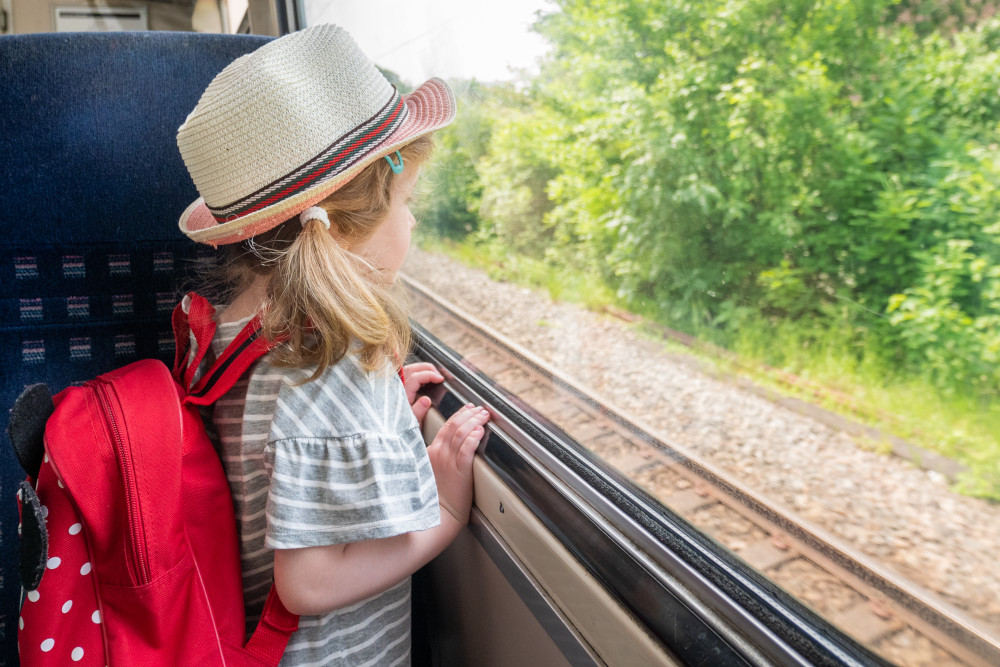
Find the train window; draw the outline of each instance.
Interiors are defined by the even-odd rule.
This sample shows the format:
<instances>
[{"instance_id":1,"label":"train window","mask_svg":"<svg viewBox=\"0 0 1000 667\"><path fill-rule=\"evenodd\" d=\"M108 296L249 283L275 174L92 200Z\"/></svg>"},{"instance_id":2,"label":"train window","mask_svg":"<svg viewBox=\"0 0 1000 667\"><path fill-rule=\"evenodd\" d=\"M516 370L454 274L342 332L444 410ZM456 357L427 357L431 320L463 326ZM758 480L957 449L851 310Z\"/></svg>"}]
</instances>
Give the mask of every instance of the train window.
<instances>
[{"instance_id":1,"label":"train window","mask_svg":"<svg viewBox=\"0 0 1000 667\"><path fill-rule=\"evenodd\" d=\"M995 90L1000 27L989 9L950 9L916 1L816 3L794 9L781 2L545 2L505 3L507 22L534 28L504 37L514 48L464 47L470 34L483 41L500 31L497 16L463 3L401 3L372 21L363 2L303 2L306 22L336 21L372 41L365 48L409 86L434 73L449 77L462 94L459 120L441 136L421 205L420 243L404 269L419 331L454 351L466 371L488 377L489 386L565 439L562 444L671 521L680 521L875 654L898 664L989 664L1000 646L1000 579L991 565L1000 530L998 314L1000 310L1000 202L993 190L999 107L974 91ZM508 58L503 71L461 69L496 50Z\"/></svg>"}]
</instances>

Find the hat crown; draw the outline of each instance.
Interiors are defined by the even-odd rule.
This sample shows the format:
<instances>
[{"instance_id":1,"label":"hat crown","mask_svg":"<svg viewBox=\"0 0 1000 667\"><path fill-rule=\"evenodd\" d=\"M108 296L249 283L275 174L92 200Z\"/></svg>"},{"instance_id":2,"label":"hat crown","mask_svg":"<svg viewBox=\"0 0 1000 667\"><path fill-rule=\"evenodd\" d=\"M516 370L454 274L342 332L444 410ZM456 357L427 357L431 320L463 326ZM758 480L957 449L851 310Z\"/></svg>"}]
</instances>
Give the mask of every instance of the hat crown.
<instances>
[{"instance_id":1,"label":"hat crown","mask_svg":"<svg viewBox=\"0 0 1000 667\"><path fill-rule=\"evenodd\" d=\"M234 61L215 77L178 131L177 140L181 155L201 196L210 207L221 208L247 197L295 171L377 115L397 96L394 88L341 27L332 25L320 25L276 40Z\"/></svg>"},{"instance_id":2,"label":"hat crown","mask_svg":"<svg viewBox=\"0 0 1000 667\"><path fill-rule=\"evenodd\" d=\"M186 208L179 218L179 228L193 240L214 245L233 243L263 233L331 195L374 161L450 123L456 115L455 95L443 80L431 78L403 97L384 77L344 30L334 25L322 25L279 38L234 61L215 77L178 132L177 141L184 161L201 197Z\"/></svg>"}]
</instances>

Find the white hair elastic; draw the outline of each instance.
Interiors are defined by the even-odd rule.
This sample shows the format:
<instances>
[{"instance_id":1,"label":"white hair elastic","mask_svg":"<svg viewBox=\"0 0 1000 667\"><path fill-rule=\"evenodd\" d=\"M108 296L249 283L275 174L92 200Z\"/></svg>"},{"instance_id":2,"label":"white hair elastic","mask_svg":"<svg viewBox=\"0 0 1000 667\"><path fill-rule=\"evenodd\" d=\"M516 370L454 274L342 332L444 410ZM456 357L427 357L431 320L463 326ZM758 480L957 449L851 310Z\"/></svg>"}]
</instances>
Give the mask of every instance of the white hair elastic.
<instances>
[{"instance_id":1,"label":"white hair elastic","mask_svg":"<svg viewBox=\"0 0 1000 667\"><path fill-rule=\"evenodd\" d=\"M300 214L300 221L303 227L311 220L318 220L322 222L326 229L330 229L330 221L327 213L323 208L316 206L307 209Z\"/></svg>"}]
</instances>

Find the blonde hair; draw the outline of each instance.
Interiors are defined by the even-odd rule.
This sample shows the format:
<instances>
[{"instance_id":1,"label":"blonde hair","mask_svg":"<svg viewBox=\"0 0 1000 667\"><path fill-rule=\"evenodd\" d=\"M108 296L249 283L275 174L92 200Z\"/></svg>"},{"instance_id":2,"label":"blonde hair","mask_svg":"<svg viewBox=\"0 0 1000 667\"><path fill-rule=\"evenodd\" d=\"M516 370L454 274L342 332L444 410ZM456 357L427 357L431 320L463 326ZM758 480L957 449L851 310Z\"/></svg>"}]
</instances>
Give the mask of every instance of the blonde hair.
<instances>
[{"instance_id":1,"label":"blonde hair","mask_svg":"<svg viewBox=\"0 0 1000 667\"><path fill-rule=\"evenodd\" d=\"M318 205L328 212L333 232L328 232L320 221L312 220L302 227L297 216L271 230L228 248L229 256L223 262L216 283L222 283L229 298L247 289L261 275L267 276L265 302L262 314L262 333L267 339L284 341L273 349L271 358L277 365L299 367L316 365L316 370L305 382L318 378L326 368L338 362L355 346L365 370L380 369L387 361L398 369L409 350L410 334L407 312L392 287L381 282L378 269L347 249L371 236L387 216L392 201L393 173L385 158L376 160ZM406 169L417 169L429 158L434 144L427 134L399 149Z\"/></svg>"}]
</instances>

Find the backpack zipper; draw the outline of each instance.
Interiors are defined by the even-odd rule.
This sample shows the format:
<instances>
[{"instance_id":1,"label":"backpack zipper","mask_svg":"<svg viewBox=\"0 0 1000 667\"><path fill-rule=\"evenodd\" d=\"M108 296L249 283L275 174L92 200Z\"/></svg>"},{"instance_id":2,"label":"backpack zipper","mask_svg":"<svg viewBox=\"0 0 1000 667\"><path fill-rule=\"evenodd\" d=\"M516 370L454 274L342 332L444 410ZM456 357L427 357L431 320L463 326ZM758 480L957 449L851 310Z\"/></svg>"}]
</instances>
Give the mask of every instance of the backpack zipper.
<instances>
[{"instance_id":1,"label":"backpack zipper","mask_svg":"<svg viewBox=\"0 0 1000 667\"><path fill-rule=\"evenodd\" d=\"M115 407L121 405L111 384L96 379L87 383L93 387L107 419L125 491L126 507L130 527L127 537L129 547L126 552L126 562L135 585L142 585L150 582L149 566L146 552L141 510L133 466L129 456L125 438L120 428Z\"/></svg>"}]
</instances>

